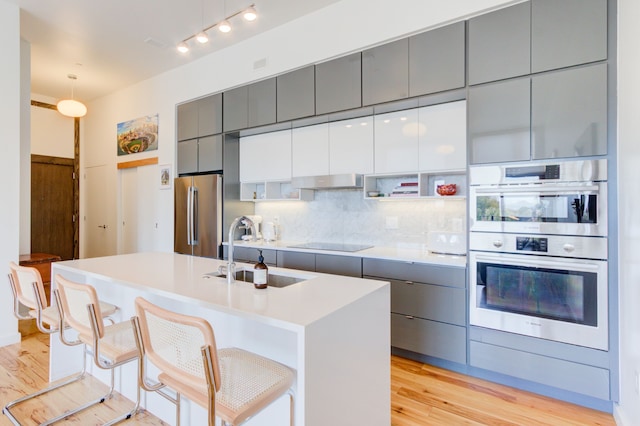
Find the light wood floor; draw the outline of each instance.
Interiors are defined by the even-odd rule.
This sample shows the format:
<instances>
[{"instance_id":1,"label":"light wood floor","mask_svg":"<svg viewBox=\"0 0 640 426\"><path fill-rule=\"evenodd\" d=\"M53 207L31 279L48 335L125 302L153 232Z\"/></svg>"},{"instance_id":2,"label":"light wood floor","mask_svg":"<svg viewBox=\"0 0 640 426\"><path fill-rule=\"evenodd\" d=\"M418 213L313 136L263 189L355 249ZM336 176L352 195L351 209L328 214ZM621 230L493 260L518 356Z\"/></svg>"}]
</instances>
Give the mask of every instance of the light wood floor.
<instances>
[{"instance_id":1,"label":"light wood floor","mask_svg":"<svg viewBox=\"0 0 640 426\"><path fill-rule=\"evenodd\" d=\"M565 403L448 371L402 358L392 356L391 367L391 409L393 426L511 425L616 425L611 415ZM7 402L46 386L48 374L48 337L37 333L26 338L19 344L0 348L0 406L4 407ZM25 425L35 425L53 415L58 414L106 390L105 386L89 378L81 383L69 386L51 396L44 396L15 408L15 412ZM69 418L67 422L81 425L100 424L130 409L134 403L117 396L102 404ZM165 425L162 421L147 413L142 413L121 424L140 425ZM2 426L11 424L6 416L1 415L0 422ZM362 426L358 425L335 425L340 426Z\"/></svg>"}]
</instances>

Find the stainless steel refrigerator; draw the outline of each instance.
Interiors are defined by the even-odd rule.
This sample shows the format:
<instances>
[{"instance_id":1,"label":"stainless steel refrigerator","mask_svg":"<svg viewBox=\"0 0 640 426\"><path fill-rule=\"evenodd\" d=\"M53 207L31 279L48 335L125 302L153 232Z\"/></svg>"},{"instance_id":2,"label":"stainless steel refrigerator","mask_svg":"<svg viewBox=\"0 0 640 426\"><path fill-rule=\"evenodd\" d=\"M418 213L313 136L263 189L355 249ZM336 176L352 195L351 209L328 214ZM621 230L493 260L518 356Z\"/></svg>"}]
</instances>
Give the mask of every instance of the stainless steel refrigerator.
<instances>
[{"instance_id":1,"label":"stainless steel refrigerator","mask_svg":"<svg viewBox=\"0 0 640 426\"><path fill-rule=\"evenodd\" d=\"M217 174L202 175L179 177L174 180L175 195L174 212L174 252L213 258L219 257L219 250L222 240L222 175Z\"/></svg>"}]
</instances>

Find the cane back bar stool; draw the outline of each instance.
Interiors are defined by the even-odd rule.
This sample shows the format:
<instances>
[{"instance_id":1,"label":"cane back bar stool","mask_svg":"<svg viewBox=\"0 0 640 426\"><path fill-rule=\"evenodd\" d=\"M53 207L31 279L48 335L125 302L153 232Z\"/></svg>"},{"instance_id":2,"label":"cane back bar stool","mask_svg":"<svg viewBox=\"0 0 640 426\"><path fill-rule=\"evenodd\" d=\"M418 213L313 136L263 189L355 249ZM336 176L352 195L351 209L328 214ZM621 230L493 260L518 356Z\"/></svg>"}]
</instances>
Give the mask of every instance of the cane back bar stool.
<instances>
[{"instance_id":1,"label":"cane back bar stool","mask_svg":"<svg viewBox=\"0 0 640 426\"><path fill-rule=\"evenodd\" d=\"M10 262L8 278L14 299L14 316L20 320L35 318L37 327L42 333L51 334L58 332L63 326L57 306L50 306L47 301L40 272L36 268L20 266L14 262ZM15 426L21 424L11 410L17 405L85 378L86 370L84 365L82 370L77 374L55 384L10 402L3 408L3 412ZM102 400L95 400L44 422L42 425L48 425L76 413L93 405ZM118 308L108 303L100 303L100 309L105 317L112 315ZM28 315L22 315L20 307L22 305L29 309Z\"/></svg>"},{"instance_id":2,"label":"cane back bar stool","mask_svg":"<svg viewBox=\"0 0 640 426\"><path fill-rule=\"evenodd\" d=\"M238 348L217 349L213 329L206 319L170 312L139 297L135 300L136 316L132 318L139 350L139 386L148 391L156 391L176 405L176 425L180 425L180 401L181 395L207 409L209 426L214 426L216 415L222 420L222 424L238 426L286 393L290 395L290 425L294 424L294 406L292 386L295 379L295 371L274 361ZM156 381L150 385L145 368L145 357L160 370ZM165 386L177 393L175 398L162 390Z\"/></svg>"},{"instance_id":3,"label":"cane back bar stool","mask_svg":"<svg viewBox=\"0 0 640 426\"><path fill-rule=\"evenodd\" d=\"M61 315L66 323L79 334L76 341L68 341L65 333L61 333L61 337L65 343L70 344L81 342L92 351L94 362L99 368L109 370L111 374L111 384L109 392L105 398L111 397L115 387L114 371L116 367L137 359L138 353L131 321L126 321L108 325L104 325L104 320L100 309L96 309L100 304L95 288L89 285L73 282L57 274L55 278L57 287L54 292ZM140 403L140 391L138 387L136 401L133 409L108 422L104 425L111 425L132 417L138 410Z\"/></svg>"}]
</instances>

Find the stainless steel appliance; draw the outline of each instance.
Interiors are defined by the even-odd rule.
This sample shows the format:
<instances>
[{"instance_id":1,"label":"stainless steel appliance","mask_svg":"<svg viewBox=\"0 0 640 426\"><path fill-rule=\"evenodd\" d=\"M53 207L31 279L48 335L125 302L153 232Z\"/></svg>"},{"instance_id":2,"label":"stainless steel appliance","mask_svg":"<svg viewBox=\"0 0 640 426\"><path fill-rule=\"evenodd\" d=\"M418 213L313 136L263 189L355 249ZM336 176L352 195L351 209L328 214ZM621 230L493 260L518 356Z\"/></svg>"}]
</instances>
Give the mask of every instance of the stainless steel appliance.
<instances>
[{"instance_id":1,"label":"stainless steel appliance","mask_svg":"<svg viewBox=\"0 0 640 426\"><path fill-rule=\"evenodd\" d=\"M497 165L474 167L470 168L470 231L537 233L550 234L607 236L607 188L606 177L607 173L606 160L588 160L586 161L571 161L552 164L533 164L510 166Z\"/></svg>"},{"instance_id":2,"label":"stainless steel appliance","mask_svg":"<svg viewBox=\"0 0 640 426\"><path fill-rule=\"evenodd\" d=\"M470 168L470 228L469 241L470 325L478 326L603 350L608 350L608 242L607 237L606 160L589 160L541 164L480 166Z\"/></svg>"},{"instance_id":3,"label":"stainless steel appliance","mask_svg":"<svg viewBox=\"0 0 640 426\"><path fill-rule=\"evenodd\" d=\"M189 176L175 178L174 185L175 196L174 209L174 252L214 258L219 257L219 250L222 240L222 175L215 174Z\"/></svg>"}]
</instances>

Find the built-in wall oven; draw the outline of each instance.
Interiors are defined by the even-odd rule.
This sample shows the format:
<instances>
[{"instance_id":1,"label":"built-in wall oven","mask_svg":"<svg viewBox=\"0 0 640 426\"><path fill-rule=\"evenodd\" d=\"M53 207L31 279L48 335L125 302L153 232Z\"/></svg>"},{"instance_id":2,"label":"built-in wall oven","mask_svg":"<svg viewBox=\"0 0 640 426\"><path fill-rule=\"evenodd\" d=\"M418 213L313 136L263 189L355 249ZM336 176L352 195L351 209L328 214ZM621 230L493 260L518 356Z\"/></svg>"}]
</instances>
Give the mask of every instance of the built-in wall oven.
<instances>
[{"instance_id":1,"label":"built-in wall oven","mask_svg":"<svg viewBox=\"0 0 640 426\"><path fill-rule=\"evenodd\" d=\"M470 168L470 266L470 324L478 326L604 350L608 350L608 313L606 175L606 160L589 160L551 164L501 165Z\"/></svg>"}]
</instances>

